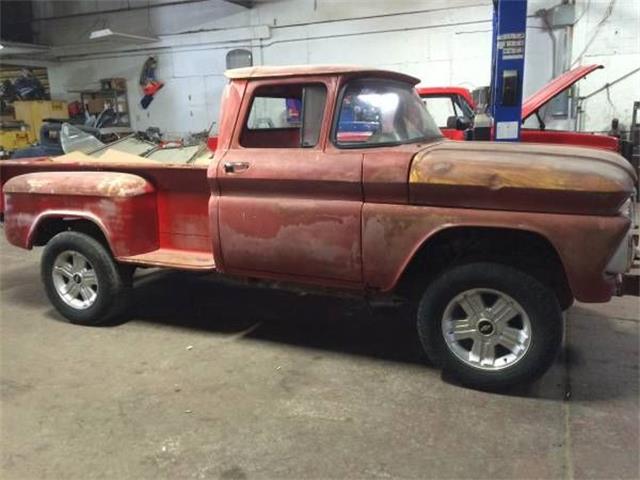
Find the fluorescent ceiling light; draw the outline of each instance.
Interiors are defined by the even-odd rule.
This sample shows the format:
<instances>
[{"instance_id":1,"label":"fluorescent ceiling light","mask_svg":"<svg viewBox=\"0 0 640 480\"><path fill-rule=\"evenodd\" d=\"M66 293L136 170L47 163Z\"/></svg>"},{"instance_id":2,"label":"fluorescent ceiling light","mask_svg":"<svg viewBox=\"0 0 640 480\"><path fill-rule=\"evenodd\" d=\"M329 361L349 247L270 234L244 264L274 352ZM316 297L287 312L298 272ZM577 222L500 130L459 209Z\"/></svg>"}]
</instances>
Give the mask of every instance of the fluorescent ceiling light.
<instances>
[{"instance_id":1,"label":"fluorescent ceiling light","mask_svg":"<svg viewBox=\"0 0 640 480\"><path fill-rule=\"evenodd\" d=\"M104 40L123 41L129 43L146 43L159 41L159 38L155 37L144 36L124 33L114 31L109 28L93 31L89 35L90 40Z\"/></svg>"},{"instance_id":2,"label":"fluorescent ceiling light","mask_svg":"<svg viewBox=\"0 0 640 480\"><path fill-rule=\"evenodd\" d=\"M49 51L50 47L45 45L31 44L18 42L14 42L3 40L0 46L0 55L4 56L13 55L34 54L41 53L45 53Z\"/></svg>"}]
</instances>

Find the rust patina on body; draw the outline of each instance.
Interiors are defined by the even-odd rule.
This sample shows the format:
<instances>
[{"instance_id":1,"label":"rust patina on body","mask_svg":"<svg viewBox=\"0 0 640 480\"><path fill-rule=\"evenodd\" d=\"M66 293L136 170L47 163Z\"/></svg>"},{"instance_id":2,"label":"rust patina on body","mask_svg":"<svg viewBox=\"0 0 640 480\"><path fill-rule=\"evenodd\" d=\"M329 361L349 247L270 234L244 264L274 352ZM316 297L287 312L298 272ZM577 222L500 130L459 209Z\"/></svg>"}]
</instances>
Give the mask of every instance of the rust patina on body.
<instances>
[{"instance_id":1,"label":"rust patina on body","mask_svg":"<svg viewBox=\"0 0 640 480\"><path fill-rule=\"evenodd\" d=\"M416 155L412 164L409 181L410 196L412 204L483 209L516 210L528 212L565 213L604 215L616 215L622 205L633 191L635 178L632 166L622 157L611 152L575 147L558 148L554 146L533 144L494 144L483 142L443 142L426 148Z\"/></svg>"},{"instance_id":2,"label":"rust patina on body","mask_svg":"<svg viewBox=\"0 0 640 480\"><path fill-rule=\"evenodd\" d=\"M6 161L0 165L0 177L3 183L5 230L9 242L23 248L32 248L38 231L44 227L47 219L64 218L85 219L100 227L114 254L122 262L130 257L156 250L162 246L177 254L181 251L208 254L211 258L211 246L207 208L207 197L210 193L206 177L206 167L177 165L147 164L143 167L138 164L114 163L88 158L83 162L60 157L54 161L36 162L26 160ZM28 192L34 175L41 186L38 192ZM185 262L174 262L173 265L189 265Z\"/></svg>"},{"instance_id":3,"label":"rust patina on body","mask_svg":"<svg viewBox=\"0 0 640 480\"><path fill-rule=\"evenodd\" d=\"M31 249L37 237L42 245L46 220L83 219L99 227L118 261L140 265L217 271L230 274L334 287L386 292L394 290L410 264L443 232L460 232L463 237L475 229L524 232L546 241L557 255L572 295L583 302L607 301L615 291L616 276L606 272L607 265L629 233L630 220L619 211L632 194L636 175L620 156L613 153L548 145L510 145L478 142L454 143L436 137L406 144L375 147L337 145L334 133L344 88L353 80L370 79L415 85L418 80L407 75L361 67L335 66L295 67L255 67L228 72L230 82L223 94L217 151L207 169L191 165L155 164L149 161L133 162L125 154L119 164L117 153L108 162L97 159L65 161L12 161L0 164L7 238L15 245ZM327 91L317 144L311 147L269 148L243 145L243 133L256 91L277 86L286 89L299 84L322 85ZM427 257L422 268L429 270L431 259ZM242 165L242 171L231 171L229 166Z\"/></svg>"},{"instance_id":4,"label":"rust patina on body","mask_svg":"<svg viewBox=\"0 0 640 480\"><path fill-rule=\"evenodd\" d=\"M151 183L136 175L118 172L72 172L40 172L20 175L8 180L4 186L6 198L5 213L7 238L11 243L24 246L33 246L38 226L47 220L53 218L84 219L95 223L108 241L115 256L125 256L152 250L158 247L156 207L155 189Z\"/></svg>"}]
</instances>

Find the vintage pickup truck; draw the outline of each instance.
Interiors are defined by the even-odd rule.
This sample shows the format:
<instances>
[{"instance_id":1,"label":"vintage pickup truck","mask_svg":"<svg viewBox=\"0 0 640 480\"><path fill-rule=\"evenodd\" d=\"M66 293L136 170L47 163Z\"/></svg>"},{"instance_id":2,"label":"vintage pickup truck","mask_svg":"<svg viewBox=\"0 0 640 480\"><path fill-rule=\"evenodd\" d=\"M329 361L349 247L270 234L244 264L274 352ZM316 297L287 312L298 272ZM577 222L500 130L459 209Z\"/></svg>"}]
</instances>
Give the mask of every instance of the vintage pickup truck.
<instances>
[{"instance_id":1,"label":"vintage pickup truck","mask_svg":"<svg viewBox=\"0 0 640 480\"><path fill-rule=\"evenodd\" d=\"M500 388L531 381L548 370L559 348L563 331L563 312L576 299L585 302L606 302L620 290L633 258L632 221L635 172L619 154L591 149L534 144L500 144L485 142L455 142L444 139L414 89L418 79L403 74L361 67L333 66L239 68L226 72L230 81L223 94L218 143L215 153L179 165L166 158L153 161L141 145L89 154L73 153L58 158L2 162L0 169L4 199L5 234L11 244L25 249L44 245L41 275L50 302L73 323L98 326L122 314L129 303L134 267L163 267L231 275L376 295L393 293L416 304L418 334L428 356L465 384L480 388ZM350 135L356 122L367 127L368 135Z\"/></svg>"}]
</instances>

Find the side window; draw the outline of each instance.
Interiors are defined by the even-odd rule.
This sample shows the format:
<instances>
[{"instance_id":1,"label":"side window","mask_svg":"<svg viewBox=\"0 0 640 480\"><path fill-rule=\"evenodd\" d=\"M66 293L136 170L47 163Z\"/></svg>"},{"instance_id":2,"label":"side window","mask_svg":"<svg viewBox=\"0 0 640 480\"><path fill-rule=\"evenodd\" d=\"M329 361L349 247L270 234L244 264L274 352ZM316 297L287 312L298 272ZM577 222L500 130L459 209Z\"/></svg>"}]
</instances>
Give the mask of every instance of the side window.
<instances>
[{"instance_id":1,"label":"side window","mask_svg":"<svg viewBox=\"0 0 640 480\"><path fill-rule=\"evenodd\" d=\"M253 130L264 130L286 128L296 128L300 126L301 99L294 97L290 98L280 97L256 96L253 101L247 124L247 128Z\"/></svg>"},{"instance_id":2,"label":"side window","mask_svg":"<svg viewBox=\"0 0 640 480\"><path fill-rule=\"evenodd\" d=\"M253 97L248 117L240 137L240 144L247 148L288 148L313 147L318 143L324 112L327 92L324 84L297 84L295 85L282 85L261 87L256 90Z\"/></svg>"},{"instance_id":3,"label":"side window","mask_svg":"<svg viewBox=\"0 0 640 480\"><path fill-rule=\"evenodd\" d=\"M448 95L444 97L424 97L423 101L428 111L440 128L446 128L447 124L447 120L449 117L457 115L452 100Z\"/></svg>"}]
</instances>

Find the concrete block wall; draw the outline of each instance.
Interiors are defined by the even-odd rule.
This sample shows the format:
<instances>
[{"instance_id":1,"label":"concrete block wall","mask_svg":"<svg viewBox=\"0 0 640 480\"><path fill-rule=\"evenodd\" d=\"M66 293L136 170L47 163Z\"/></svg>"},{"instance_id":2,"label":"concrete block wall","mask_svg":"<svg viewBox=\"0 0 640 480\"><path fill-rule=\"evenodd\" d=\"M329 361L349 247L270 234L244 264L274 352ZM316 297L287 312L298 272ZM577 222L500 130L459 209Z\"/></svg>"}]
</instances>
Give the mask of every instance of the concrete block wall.
<instances>
[{"instance_id":1,"label":"concrete block wall","mask_svg":"<svg viewBox=\"0 0 640 480\"><path fill-rule=\"evenodd\" d=\"M619 118L621 125L627 127L631 121L633 101L640 101L640 55L640 1L634 0L596 1L580 0L578 4L578 14L581 18L574 28L572 64L602 64L606 68L599 70L580 82L580 95L585 96L633 71L635 73L589 99L584 101L584 112L579 127L585 131L608 131L611 119L615 117Z\"/></svg>"},{"instance_id":2,"label":"concrete block wall","mask_svg":"<svg viewBox=\"0 0 640 480\"><path fill-rule=\"evenodd\" d=\"M351 0L295 0L263 1L248 9L221 0L193 1L177 4L163 0L151 1L155 8L106 13L99 10L147 6L147 0L114 1L106 2L35 2L36 17L44 18L34 23L40 42L55 45L54 53L61 59L49 68L53 96L67 99L73 96L68 91L95 86L100 78L118 76L127 78L134 127L138 129L154 126L176 133L203 130L217 120L220 94L224 84L225 55L233 48L246 48L252 51L255 64L357 63L402 71L420 77L423 85L460 85L471 88L488 84L490 72L492 3L487 0ZM587 47L580 61L584 63L596 61L606 65L606 79L612 79L634 60L638 66L639 42L637 25L640 3L633 0L617 0L611 13L593 41L590 36L609 4L598 0L578 0L577 10L584 14L574 29L574 53ZM552 77L551 41L535 11L555 5L553 0L530 0L526 51L525 96L543 85ZM626 115L635 92L628 88L612 88L610 98L597 96L588 101L584 125L586 129L607 129L612 113ZM167 83L147 111L139 107L140 92L138 78L144 61L151 53L159 59L158 77ZM116 31L158 36L159 42L133 45L88 43L89 31L107 27ZM579 89L581 94L607 82L600 70ZM94 13L81 17L44 19L89 11ZM570 127L570 121L560 125Z\"/></svg>"}]
</instances>

